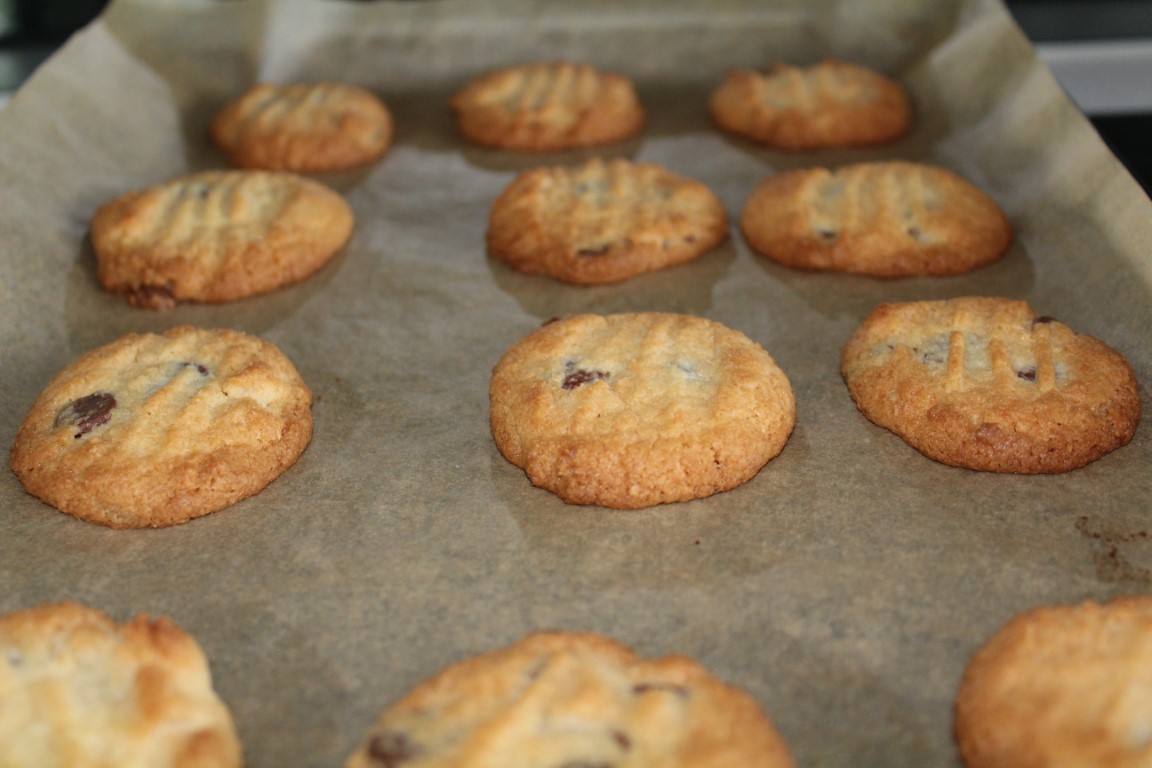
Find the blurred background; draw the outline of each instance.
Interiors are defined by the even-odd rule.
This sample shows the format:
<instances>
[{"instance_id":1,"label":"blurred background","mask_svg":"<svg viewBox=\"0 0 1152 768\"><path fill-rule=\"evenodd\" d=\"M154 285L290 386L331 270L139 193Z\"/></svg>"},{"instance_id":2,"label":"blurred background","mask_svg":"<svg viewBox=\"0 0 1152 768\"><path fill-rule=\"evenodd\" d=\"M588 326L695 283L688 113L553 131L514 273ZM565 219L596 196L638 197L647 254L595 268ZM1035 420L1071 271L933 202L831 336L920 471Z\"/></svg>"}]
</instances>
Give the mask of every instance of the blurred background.
<instances>
[{"instance_id":1,"label":"blurred background","mask_svg":"<svg viewBox=\"0 0 1152 768\"><path fill-rule=\"evenodd\" d=\"M1152 195L1152 81L1152 0L1006 0L1006 5L1059 80L1113 150ZM98 16L109 0L0 0L0 106L67 37Z\"/></svg>"}]
</instances>

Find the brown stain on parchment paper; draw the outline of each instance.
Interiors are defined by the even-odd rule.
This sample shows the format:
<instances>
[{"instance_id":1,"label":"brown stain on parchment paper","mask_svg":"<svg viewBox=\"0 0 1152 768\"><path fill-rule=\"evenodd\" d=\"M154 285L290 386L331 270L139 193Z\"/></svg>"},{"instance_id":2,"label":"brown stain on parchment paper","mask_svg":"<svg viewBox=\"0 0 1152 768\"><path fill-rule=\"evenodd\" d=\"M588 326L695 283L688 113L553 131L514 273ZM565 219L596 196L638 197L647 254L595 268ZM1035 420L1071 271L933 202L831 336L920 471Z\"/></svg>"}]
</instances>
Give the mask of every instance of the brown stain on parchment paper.
<instances>
[{"instance_id":1,"label":"brown stain on parchment paper","mask_svg":"<svg viewBox=\"0 0 1152 768\"><path fill-rule=\"evenodd\" d=\"M1076 519L1075 528L1090 544L1092 551L1092 557L1097 576L1103 581L1115 583L1135 583L1144 585L1152 584L1152 569L1138 565L1133 560L1138 558L1141 543L1152 543L1152 537L1147 530L1122 531L1091 520L1088 516L1081 516Z\"/></svg>"}]
</instances>

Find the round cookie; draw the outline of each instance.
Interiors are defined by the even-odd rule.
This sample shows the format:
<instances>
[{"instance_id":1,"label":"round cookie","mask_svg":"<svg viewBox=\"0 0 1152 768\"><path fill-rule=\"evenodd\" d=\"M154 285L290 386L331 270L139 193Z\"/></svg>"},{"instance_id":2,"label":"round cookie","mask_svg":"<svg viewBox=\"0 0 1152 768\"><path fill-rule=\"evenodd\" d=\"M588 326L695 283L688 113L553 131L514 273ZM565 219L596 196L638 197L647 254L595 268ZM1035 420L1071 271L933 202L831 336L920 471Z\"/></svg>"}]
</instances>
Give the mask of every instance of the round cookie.
<instances>
[{"instance_id":1,"label":"round cookie","mask_svg":"<svg viewBox=\"0 0 1152 768\"><path fill-rule=\"evenodd\" d=\"M1056 473L1078 468L1131 441L1142 412L1137 382L1125 358L1096 338L1077 334L1051 317L1038 317L1026 302L997 298L967 298L882 305L870 313L842 350L841 373L860 411L873 422L892 431L928 457L949 465L984 471L1012 473Z\"/></svg>"},{"instance_id":2,"label":"round cookie","mask_svg":"<svg viewBox=\"0 0 1152 768\"><path fill-rule=\"evenodd\" d=\"M788 379L765 350L739 332L704 318L666 313L639 313L612 315L577 315L547 323L511 347L496 365L490 384L491 427L497 447L510 462L523 469L533 484L553 492L568 503L630 509L706 497L746 482L784 448L795 423L795 399Z\"/></svg>"},{"instance_id":3,"label":"round cookie","mask_svg":"<svg viewBox=\"0 0 1152 768\"><path fill-rule=\"evenodd\" d=\"M1071 765L1080 768L1144 768L1152 763L1152 737L1149 693L1152 689L1152 596L1130 596L1106 602L1041 607L1020 614L998 631L968 664L955 702L955 736L967 768L1054 768Z\"/></svg>"},{"instance_id":4,"label":"round cookie","mask_svg":"<svg viewBox=\"0 0 1152 768\"><path fill-rule=\"evenodd\" d=\"M182 301L225 302L263 293L303 280L323 266L348 242L355 222L351 208L339 194L318 183L292 174L262 171L212 171L181 177L153 187L127 193L99 207L92 220L91 234L98 265L98 280L104 289L124 296L133 306L167 309Z\"/></svg>"},{"instance_id":5,"label":"round cookie","mask_svg":"<svg viewBox=\"0 0 1152 768\"><path fill-rule=\"evenodd\" d=\"M41 768L45 766L116 766L120 768L238 768L242 763L241 748L229 710L214 692L207 660L195 640L166 619L151 620L143 614L120 626L98 611L71 602L39 606L0 617L0 764L8 768Z\"/></svg>"},{"instance_id":6,"label":"round cookie","mask_svg":"<svg viewBox=\"0 0 1152 768\"><path fill-rule=\"evenodd\" d=\"M258 492L293 464L309 443L312 434L311 393L293 365L273 344L240 332L181 326L162 334L128 335L80 357L57 374L34 403L17 434L11 450L11 467L29 493L76 518L116 528L171 526L221 509Z\"/></svg>"},{"instance_id":7,"label":"round cookie","mask_svg":"<svg viewBox=\"0 0 1152 768\"><path fill-rule=\"evenodd\" d=\"M554 151L616 142L639 133L644 126L645 114L630 80L622 75L600 71L590 65L559 61L518 65L487 73L470 82L449 100L460 130L468 140L487 147L526 151Z\"/></svg>"},{"instance_id":8,"label":"round cookie","mask_svg":"<svg viewBox=\"0 0 1152 768\"><path fill-rule=\"evenodd\" d=\"M256 84L220 110L211 122L210 133L214 142L225 154L232 165L241 168L289 171L311 173L345 170L374 162L386 153L391 143L393 132L392 118L386 106L374 95L365 89L341 83L320 82L282 85Z\"/></svg>"},{"instance_id":9,"label":"round cookie","mask_svg":"<svg viewBox=\"0 0 1152 768\"><path fill-rule=\"evenodd\" d=\"M912 107L906 91L898 82L865 67L829 58L808 68L779 64L762 73L745 70L732 70L713 93L709 103L711 117L718 127L727 132L777 149L802 150L873 145L894 141L906 134L912 124Z\"/></svg>"},{"instance_id":10,"label":"round cookie","mask_svg":"<svg viewBox=\"0 0 1152 768\"><path fill-rule=\"evenodd\" d=\"M654 164L637 164L621 159L605 162L596 158L578 167L537 168L521 174L497 198L491 210L486 240L491 255L522 273L540 274L569 283L586 285L610 283L689 261L719 245L728 237L728 217L722 204L705 185Z\"/></svg>"},{"instance_id":11,"label":"round cookie","mask_svg":"<svg viewBox=\"0 0 1152 768\"><path fill-rule=\"evenodd\" d=\"M426 766L613 766L617 768L747 768L791 768L794 764L787 747L769 719L749 695L714 678L694 660L679 655L645 660L617 641L603 636L583 633L536 632L509 647L460 661L424 682L385 710L346 763L346 768L422 768Z\"/></svg>"},{"instance_id":12,"label":"round cookie","mask_svg":"<svg viewBox=\"0 0 1152 768\"><path fill-rule=\"evenodd\" d=\"M786 266L803 269L845 272L888 278L959 274L996 261L1005 254L1013 238L1012 226L995 201L967 181L943 168L899 161L854 164L835 170L812 168L790 171L765 178L751 194L741 214L741 227L748 244L758 252Z\"/></svg>"}]
</instances>

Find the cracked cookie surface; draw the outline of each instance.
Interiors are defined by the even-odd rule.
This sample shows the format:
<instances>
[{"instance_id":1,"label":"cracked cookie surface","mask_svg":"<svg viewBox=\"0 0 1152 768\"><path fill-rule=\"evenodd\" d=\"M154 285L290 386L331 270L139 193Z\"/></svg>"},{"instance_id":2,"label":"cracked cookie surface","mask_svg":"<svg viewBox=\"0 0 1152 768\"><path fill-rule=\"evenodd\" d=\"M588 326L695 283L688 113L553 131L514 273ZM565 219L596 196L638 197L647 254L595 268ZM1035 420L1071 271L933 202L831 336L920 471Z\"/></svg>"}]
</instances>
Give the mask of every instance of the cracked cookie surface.
<instances>
[{"instance_id":1,"label":"cracked cookie surface","mask_svg":"<svg viewBox=\"0 0 1152 768\"><path fill-rule=\"evenodd\" d=\"M122 195L98 208L90 229L102 288L124 296L133 305L152 308L169 308L182 301L227 302L266 292L301 281L321 268L345 245L353 232L353 210L339 194L314 181L290 173L263 171L212 171L179 177L162 184Z\"/></svg>"},{"instance_id":2,"label":"cracked cookie surface","mask_svg":"<svg viewBox=\"0 0 1152 768\"><path fill-rule=\"evenodd\" d=\"M712 94L708 107L713 120L723 131L778 149L789 150L815 150L824 148L874 145L894 141L906 134L912 123L912 106L905 89L897 81L862 66L830 58L807 68L780 64L763 72L732 70Z\"/></svg>"},{"instance_id":3,"label":"cracked cookie surface","mask_svg":"<svg viewBox=\"0 0 1152 768\"><path fill-rule=\"evenodd\" d=\"M1152 712L1147 693L1152 687L1152 598L1143 595L1119 597L1105 603L1089 602L1038 607L1019 614L993 635L968 663L955 701L955 735L967 768L1000 768L1074 766L1089 768L1139 768L1152 763Z\"/></svg>"},{"instance_id":4,"label":"cracked cookie surface","mask_svg":"<svg viewBox=\"0 0 1152 768\"><path fill-rule=\"evenodd\" d=\"M1141 405L1136 376L1123 356L1096 338L1076 333L1051 317L1038 316L1026 302L1001 298L967 297L957 299L882 305L871 312L841 351L841 371L851 395L865 417L896 434L928 457L950 465L985 471L1031 474L1063 472L1083 466L1130 442L1140 419Z\"/></svg>"},{"instance_id":5,"label":"cracked cookie surface","mask_svg":"<svg viewBox=\"0 0 1152 768\"><path fill-rule=\"evenodd\" d=\"M741 214L741 227L748 244L758 252L786 266L803 269L844 272L890 278L958 274L992 263L1005 255L1013 236L1011 225L995 201L973 185L945 168L899 161L854 164L837 169L813 168L790 171L764 178L749 197Z\"/></svg>"},{"instance_id":6,"label":"cracked cookie surface","mask_svg":"<svg viewBox=\"0 0 1152 768\"><path fill-rule=\"evenodd\" d=\"M641 768L658 765L670 768L791 768L794 764L787 747L769 719L749 695L716 679L695 661L681 655L646 660L611 638L588 633L536 632L509 647L453 663L387 708L346 763L346 768L417 768L449 765L461 768L500 765L526 768Z\"/></svg>"},{"instance_id":7,"label":"cracked cookie surface","mask_svg":"<svg viewBox=\"0 0 1152 768\"><path fill-rule=\"evenodd\" d=\"M692 260L721 244L728 236L728 217L722 204L705 185L654 164L637 164L622 159L608 162L596 159L577 167L536 168L519 175L493 203L486 237L489 254L522 273L543 275L569 283L585 285L611 283Z\"/></svg>"},{"instance_id":8,"label":"cracked cookie surface","mask_svg":"<svg viewBox=\"0 0 1152 768\"><path fill-rule=\"evenodd\" d=\"M237 331L200 329L182 326L162 334L128 335L83 356L57 374L36 401L19 429L11 451L11 466L28 492L73 517L115 528L159 527L177 524L221 509L260 491L296 461L312 437L311 393L290 361L273 344Z\"/></svg>"},{"instance_id":9,"label":"cracked cookie surface","mask_svg":"<svg viewBox=\"0 0 1152 768\"><path fill-rule=\"evenodd\" d=\"M258 83L220 109L211 124L210 133L216 145L224 151L233 167L314 173L344 170L371 163L384 155L391 144L393 125L389 110L373 93L355 86L333 82L280 84Z\"/></svg>"},{"instance_id":10,"label":"cracked cookie surface","mask_svg":"<svg viewBox=\"0 0 1152 768\"><path fill-rule=\"evenodd\" d=\"M644 127L645 113L630 80L619 74L601 71L589 65L561 61L522 64L493 71L474 79L452 97L450 105L455 114L460 132L471 141L487 147L524 151L555 151L611 143L633 136Z\"/></svg>"},{"instance_id":11,"label":"cracked cookie surface","mask_svg":"<svg viewBox=\"0 0 1152 768\"><path fill-rule=\"evenodd\" d=\"M41 768L45 766L115 766L119 768L238 768L242 763L241 748L230 712L214 691L206 657L194 639L165 618L152 619L142 614L121 626L97 610L66 602L39 606L0 616L0 761L5 768Z\"/></svg>"},{"instance_id":12,"label":"cracked cookie surface","mask_svg":"<svg viewBox=\"0 0 1152 768\"><path fill-rule=\"evenodd\" d=\"M630 509L706 497L746 482L782 450L795 424L795 398L787 377L763 348L738 331L704 318L667 313L635 313L614 315L576 315L548 323L512 346L495 367L490 385L491 427L498 449L513 464L523 469L533 484L553 492L568 503Z\"/></svg>"}]
</instances>

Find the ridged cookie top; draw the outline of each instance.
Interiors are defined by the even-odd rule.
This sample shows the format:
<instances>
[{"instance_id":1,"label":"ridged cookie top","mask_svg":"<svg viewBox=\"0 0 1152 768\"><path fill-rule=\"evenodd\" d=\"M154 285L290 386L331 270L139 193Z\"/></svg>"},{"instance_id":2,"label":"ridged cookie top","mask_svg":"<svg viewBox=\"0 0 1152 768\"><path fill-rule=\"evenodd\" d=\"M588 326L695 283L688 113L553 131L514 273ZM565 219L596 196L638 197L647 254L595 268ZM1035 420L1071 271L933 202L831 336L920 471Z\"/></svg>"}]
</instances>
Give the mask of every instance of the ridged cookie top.
<instances>
[{"instance_id":1,"label":"ridged cookie top","mask_svg":"<svg viewBox=\"0 0 1152 768\"><path fill-rule=\"evenodd\" d=\"M601 71L589 65L558 61L534 63L510 67L485 74L468 84L452 98L450 104L456 114L460 130L467 139L490 147L534 151L550 151L614 142L641 131L645 116L630 80L621 75Z\"/></svg>"},{"instance_id":2,"label":"ridged cookie top","mask_svg":"<svg viewBox=\"0 0 1152 768\"><path fill-rule=\"evenodd\" d=\"M791 171L765 178L748 198L741 216L741 228L751 248L790 267L846 272L885 277L958 274L1001 259L1012 241L1012 227L998 205L986 194L949 170L929 165L897 161L854 164L837 169L811 168Z\"/></svg>"},{"instance_id":3,"label":"ridged cookie top","mask_svg":"<svg viewBox=\"0 0 1152 768\"><path fill-rule=\"evenodd\" d=\"M709 105L712 118L723 130L779 149L810 150L828 147L870 145L892 141L904 135L911 125L912 113L910 101L903 87L895 81L867 68L845 62L829 59L810 67L796 67L784 64L776 65L763 73L741 70L731 71L713 94Z\"/></svg>"},{"instance_id":4,"label":"ridged cookie top","mask_svg":"<svg viewBox=\"0 0 1152 768\"><path fill-rule=\"evenodd\" d=\"M296 460L312 436L311 393L290 361L272 344L240 332L179 327L162 334L128 335L85 355L63 369L38 398L18 431L11 455L12 468L29 492L72 516L117 528L172 525L214 511L259 491Z\"/></svg>"},{"instance_id":5,"label":"ridged cookie top","mask_svg":"<svg viewBox=\"0 0 1152 768\"><path fill-rule=\"evenodd\" d=\"M941 301L883 305L871 313L843 349L841 368L851 394L867 418L891 430L930 457L949 464L981 470L1024 473L1059 472L1079 467L1130 441L1142 410L1134 374L1124 358L1098 339L1076 333L1050 317L1038 316L1025 302L996 298L973 297Z\"/></svg>"},{"instance_id":6,"label":"ridged cookie top","mask_svg":"<svg viewBox=\"0 0 1152 768\"><path fill-rule=\"evenodd\" d=\"M688 261L715 247L728 237L728 219L723 205L705 185L654 164L637 164L621 159L605 162L597 158L580 166L531 169L517 177L493 203L487 235L489 253L523 273L544 275L575 284L603 284Z\"/></svg>"},{"instance_id":7,"label":"ridged cookie top","mask_svg":"<svg viewBox=\"0 0 1152 768\"><path fill-rule=\"evenodd\" d=\"M956 736L961 753L968 768L1018 768L1022 766L1080 766L1084 768L1143 768L1152 763L1152 645L1152 598L1143 595L1118 598L1102 604L1092 602L1034 608L1015 617L985 644L968 664L956 699Z\"/></svg>"},{"instance_id":8,"label":"ridged cookie top","mask_svg":"<svg viewBox=\"0 0 1152 768\"><path fill-rule=\"evenodd\" d=\"M746 693L718 682L693 660L679 656L646 661L610 638L590 634L545 632L530 635L512 647L458 662L422 684L384 712L347 764L347 768L406 768L506 766L521 768L645 768L658 765L670 768L789 768L794 765L786 746L766 716Z\"/></svg>"},{"instance_id":9,"label":"ridged cookie top","mask_svg":"<svg viewBox=\"0 0 1152 768\"><path fill-rule=\"evenodd\" d=\"M125 295L132 304L164 308L182 300L223 302L263 292L303 279L321 267L346 243L354 227L352 210L339 194L320 184L289 173L258 171L212 171L180 177L156 186L123 195L97 209L91 228L100 282L105 289Z\"/></svg>"},{"instance_id":10,"label":"ridged cookie top","mask_svg":"<svg viewBox=\"0 0 1152 768\"><path fill-rule=\"evenodd\" d=\"M763 348L737 331L703 318L667 313L629 313L616 315L574 315L545 325L512 346L496 365L490 386L493 437L504 456L525 471L532 482L571 502L627 509L702 497L745 483L784 448L795 422L795 399L788 379Z\"/></svg>"},{"instance_id":11,"label":"ridged cookie top","mask_svg":"<svg viewBox=\"0 0 1152 768\"><path fill-rule=\"evenodd\" d=\"M211 123L211 134L216 144L226 153L231 164L243 168L308 172L337 171L369 163L381 157L390 146L393 129L391 116L384 104L368 90L341 83L321 82L281 85L257 84L222 109Z\"/></svg>"},{"instance_id":12,"label":"ridged cookie top","mask_svg":"<svg viewBox=\"0 0 1152 768\"><path fill-rule=\"evenodd\" d=\"M49 765L70 768L235 768L242 764L240 747L230 713L213 690L206 659L196 642L166 619L151 620L142 615L123 625L117 625L102 613L70 602L43 606L0 616L0 764L8 768L42 768Z\"/></svg>"}]
</instances>

